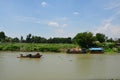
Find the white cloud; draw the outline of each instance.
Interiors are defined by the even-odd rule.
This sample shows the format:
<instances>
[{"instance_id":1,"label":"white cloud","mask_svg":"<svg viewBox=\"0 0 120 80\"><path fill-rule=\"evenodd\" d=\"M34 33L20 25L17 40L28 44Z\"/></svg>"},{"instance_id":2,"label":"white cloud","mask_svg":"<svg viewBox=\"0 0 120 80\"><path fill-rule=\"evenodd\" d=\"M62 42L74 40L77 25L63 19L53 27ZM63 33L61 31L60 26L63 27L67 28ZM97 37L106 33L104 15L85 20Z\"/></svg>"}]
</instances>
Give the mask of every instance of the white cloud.
<instances>
[{"instance_id":1,"label":"white cloud","mask_svg":"<svg viewBox=\"0 0 120 80\"><path fill-rule=\"evenodd\" d=\"M114 23L116 19L117 20L120 15L120 0L110 0L113 2L109 2L107 5L106 3L107 7L106 5L105 9L110 10L115 13L108 18L109 19L104 20L104 24L103 22L102 26L95 30L95 33L99 33L98 32L106 34L108 37L116 38L120 38L120 24L118 23Z\"/></svg>"},{"instance_id":2,"label":"white cloud","mask_svg":"<svg viewBox=\"0 0 120 80\"><path fill-rule=\"evenodd\" d=\"M59 27L59 23L52 21L51 21L47 24L50 25L48 26Z\"/></svg>"},{"instance_id":3,"label":"white cloud","mask_svg":"<svg viewBox=\"0 0 120 80\"><path fill-rule=\"evenodd\" d=\"M47 3L43 1L41 4L42 7L46 7L48 4Z\"/></svg>"},{"instance_id":4,"label":"white cloud","mask_svg":"<svg viewBox=\"0 0 120 80\"><path fill-rule=\"evenodd\" d=\"M120 25L114 25L110 22L106 21L107 22L104 22L103 26L102 26L94 31L96 32L94 33L103 33L107 35L109 37L115 38L119 38L120 36Z\"/></svg>"},{"instance_id":5,"label":"white cloud","mask_svg":"<svg viewBox=\"0 0 120 80\"><path fill-rule=\"evenodd\" d=\"M65 17L58 17L60 18L56 17L58 18L53 19L48 22L48 26L51 26L54 33L53 35L52 33L52 36L56 37L60 36L58 37L68 37L68 34L66 32L66 30L65 30L68 25L67 22L67 18Z\"/></svg>"},{"instance_id":6,"label":"white cloud","mask_svg":"<svg viewBox=\"0 0 120 80\"><path fill-rule=\"evenodd\" d=\"M48 26L52 26L54 34L51 36L55 36L56 37L57 36L61 37L65 36L63 37L67 36L65 28L69 25L66 23L65 24L66 20L66 18L58 18L53 21L49 21L48 23ZM65 21L64 21L64 20L65 20Z\"/></svg>"},{"instance_id":7,"label":"white cloud","mask_svg":"<svg viewBox=\"0 0 120 80\"><path fill-rule=\"evenodd\" d=\"M62 22L61 24L61 22L53 21L49 21L48 25L53 27L64 28L68 26L68 24Z\"/></svg>"},{"instance_id":8,"label":"white cloud","mask_svg":"<svg viewBox=\"0 0 120 80\"><path fill-rule=\"evenodd\" d=\"M80 13L78 12L73 12L74 15L80 15Z\"/></svg>"},{"instance_id":9,"label":"white cloud","mask_svg":"<svg viewBox=\"0 0 120 80\"><path fill-rule=\"evenodd\" d=\"M64 37L72 37L72 38L78 33L76 32L77 33L66 31L68 30L62 29L58 29L54 30L54 32L55 34L53 36L57 37L55 36Z\"/></svg>"}]
</instances>

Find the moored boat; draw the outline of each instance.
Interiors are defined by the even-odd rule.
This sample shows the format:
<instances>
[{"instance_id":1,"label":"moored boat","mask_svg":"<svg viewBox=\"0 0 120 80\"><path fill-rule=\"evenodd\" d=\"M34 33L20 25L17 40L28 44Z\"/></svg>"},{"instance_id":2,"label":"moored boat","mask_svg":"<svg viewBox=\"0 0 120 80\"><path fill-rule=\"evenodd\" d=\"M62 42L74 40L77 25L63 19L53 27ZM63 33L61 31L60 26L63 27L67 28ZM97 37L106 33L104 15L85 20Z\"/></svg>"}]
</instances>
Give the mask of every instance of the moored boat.
<instances>
[{"instance_id":1,"label":"moored boat","mask_svg":"<svg viewBox=\"0 0 120 80\"><path fill-rule=\"evenodd\" d=\"M25 56L22 55L24 54L20 54L20 57L16 57L19 58L39 58L43 55L41 55L38 53L34 55L30 54L29 54Z\"/></svg>"},{"instance_id":2,"label":"moored boat","mask_svg":"<svg viewBox=\"0 0 120 80\"><path fill-rule=\"evenodd\" d=\"M66 52L71 54L75 54L86 53L86 49L84 48L80 49L82 48L71 48L73 49L68 49Z\"/></svg>"},{"instance_id":3,"label":"moored boat","mask_svg":"<svg viewBox=\"0 0 120 80\"><path fill-rule=\"evenodd\" d=\"M95 53L99 54L104 53L104 49L102 48L89 48L89 52L92 54L97 54Z\"/></svg>"}]
</instances>

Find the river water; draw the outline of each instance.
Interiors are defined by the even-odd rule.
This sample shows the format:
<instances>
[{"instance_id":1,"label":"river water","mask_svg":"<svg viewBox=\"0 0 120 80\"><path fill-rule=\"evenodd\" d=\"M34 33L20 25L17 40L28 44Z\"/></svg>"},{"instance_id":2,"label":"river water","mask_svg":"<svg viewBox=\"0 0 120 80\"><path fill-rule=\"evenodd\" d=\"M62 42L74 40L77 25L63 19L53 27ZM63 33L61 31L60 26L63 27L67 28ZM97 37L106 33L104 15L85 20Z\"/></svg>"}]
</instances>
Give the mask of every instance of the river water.
<instances>
[{"instance_id":1,"label":"river water","mask_svg":"<svg viewBox=\"0 0 120 80\"><path fill-rule=\"evenodd\" d=\"M76 54L50 53L41 53L43 56L39 59L20 58L17 58L21 53L25 55L28 54L35 54L35 52L0 52L0 80L84 80L92 79L90 80L105 79L120 79L120 54L111 55L99 54Z\"/></svg>"}]
</instances>

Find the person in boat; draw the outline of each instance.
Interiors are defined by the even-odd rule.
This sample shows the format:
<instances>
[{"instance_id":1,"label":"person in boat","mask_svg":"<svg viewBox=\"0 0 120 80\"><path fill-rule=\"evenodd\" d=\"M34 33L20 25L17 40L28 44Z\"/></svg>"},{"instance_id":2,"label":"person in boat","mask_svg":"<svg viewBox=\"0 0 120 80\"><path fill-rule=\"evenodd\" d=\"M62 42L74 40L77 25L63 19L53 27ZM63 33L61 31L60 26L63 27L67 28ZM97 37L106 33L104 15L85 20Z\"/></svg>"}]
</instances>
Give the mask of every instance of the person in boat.
<instances>
[{"instance_id":1,"label":"person in boat","mask_svg":"<svg viewBox=\"0 0 120 80\"><path fill-rule=\"evenodd\" d=\"M30 54L26 55L26 57L31 57L32 55L33 54Z\"/></svg>"},{"instance_id":2,"label":"person in boat","mask_svg":"<svg viewBox=\"0 0 120 80\"><path fill-rule=\"evenodd\" d=\"M32 55L33 54L29 54L25 56L22 55L24 54L20 54L20 57L31 57Z\"/></svg>"},{"instance_id":3,"label":"person in boat","mask_svg":"<svg viewBox=\"0 0 120 80\"><path fill-rule=\"evenodd\" d=\"M36 55L29 54L25 56L22 55L24 54L20 54L20 57L29 58L41 58L39 57L43 56L38 53L34 54Z\"/></svg>"},{"instance_id":4,"label":"person in boat","mask_svg":"<svg viewBox=\"0 0 120 80\"><path fill-rule=\"evenodd\" d=\"M39 57L41 55L38 53L34 56Z\"/></svg>"},{"instance_id":5,"label":"person in boat","mask_svg":"<svg viewBox=\"0 0 120 80\"><path fill-rule=\"evenodd\" d=\"M23 57L23 54L20 54L20 57Z\"/></svg>"}]
</instances>

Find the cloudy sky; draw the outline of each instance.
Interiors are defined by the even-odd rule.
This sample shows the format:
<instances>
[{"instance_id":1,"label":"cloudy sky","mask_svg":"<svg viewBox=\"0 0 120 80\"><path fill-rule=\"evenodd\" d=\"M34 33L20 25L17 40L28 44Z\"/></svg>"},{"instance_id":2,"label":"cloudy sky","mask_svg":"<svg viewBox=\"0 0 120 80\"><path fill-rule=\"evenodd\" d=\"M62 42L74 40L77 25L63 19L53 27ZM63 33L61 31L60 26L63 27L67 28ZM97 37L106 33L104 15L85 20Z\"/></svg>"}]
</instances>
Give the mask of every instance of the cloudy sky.
<instances>
[{"instance_id":1,"label":"cloudy sky","mask_svg":"<svg viewBox=\"0 0 120 80\"><path fill-rule=\"evenodd\" d=\"M25 37L27 34L31 33L32 35L41 36L46 38L53 37L73 37L78 33L88 31L95 33L102 33L108 36L108 37L119 38L120 38L120 0L0 0L0 31L4 31L7 36L14 37L20 37L21 35Z\"/></svg>"}]
</instances>

